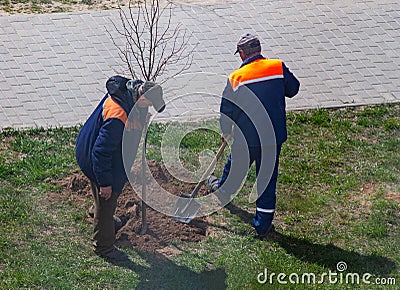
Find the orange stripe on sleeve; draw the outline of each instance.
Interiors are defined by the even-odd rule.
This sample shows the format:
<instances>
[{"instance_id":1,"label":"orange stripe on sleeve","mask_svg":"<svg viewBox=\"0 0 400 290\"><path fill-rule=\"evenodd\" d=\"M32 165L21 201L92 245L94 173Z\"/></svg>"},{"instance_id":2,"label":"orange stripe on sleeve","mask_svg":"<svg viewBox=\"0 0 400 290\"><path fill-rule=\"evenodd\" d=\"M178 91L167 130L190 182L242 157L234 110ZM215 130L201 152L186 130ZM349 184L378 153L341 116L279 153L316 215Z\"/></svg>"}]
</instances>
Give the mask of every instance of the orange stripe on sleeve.
<instances>
[{"instance_id":1,"label":"orange stripe on sleeve","mask_svg":"<svg viewBox=\"0 0 400 290\"><path fill-rule=\"evenodd\" d=\"M105 101L103 105L103 119L106 120L111 118L115 118L121 120L124 124L125 125L127 121L127 115L124 109L115 101L110 97L105 100Z\"/></svg>"}]
</instances>

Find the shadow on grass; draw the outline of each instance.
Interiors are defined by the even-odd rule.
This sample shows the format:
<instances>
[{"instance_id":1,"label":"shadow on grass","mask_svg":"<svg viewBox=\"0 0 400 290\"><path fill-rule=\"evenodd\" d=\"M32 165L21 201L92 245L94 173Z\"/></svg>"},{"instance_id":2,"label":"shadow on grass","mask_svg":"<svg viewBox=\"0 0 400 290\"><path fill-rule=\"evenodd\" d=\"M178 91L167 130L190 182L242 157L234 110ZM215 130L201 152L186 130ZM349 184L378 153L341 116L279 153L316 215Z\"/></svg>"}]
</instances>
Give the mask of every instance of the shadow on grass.
<instances>
[{"instance_id":1,"label":"shadow on grass","mask_svg":"<svg viewBox=\"0 0 400 290\"><path fill-rule=\"evenodd\" d=\"M160 254L148 252L138 252L141 258L143 258L149 266L148 267L136 264L132 261L116 264L115 265L129 270L140 275L140 281L136 289L217 289L225 289L228 287L225 283L227 276L224 270L222 269L211 270L198 273L190 270L186 267L178 265L164 256Z\"/></svg>"},{"instance_id":2,"label":"shadow on grass","mask_svg":"<svg viewBox=\"0 0 400 290\"><path fill-rule=\"evenodd\" d=\"M272 231L268 236L267 241L272 241L278 243L287 253L292 255L303 261L310 263L315 263L321 266L326 267L336 272L337 263L342 261L347 263L349 272L354 273L368 273L382 276L390 274L394 270L396 269L396 263L388 258L376 255L363 255L359 253L342 249L332 244L319 244L313 243L307 240L285 235L276 231ZM252 222L253 214L239 208L231 203L225 207L231 212L230 213L238 216L243 222L251 224Z\"/></svg>"}]
</instances>

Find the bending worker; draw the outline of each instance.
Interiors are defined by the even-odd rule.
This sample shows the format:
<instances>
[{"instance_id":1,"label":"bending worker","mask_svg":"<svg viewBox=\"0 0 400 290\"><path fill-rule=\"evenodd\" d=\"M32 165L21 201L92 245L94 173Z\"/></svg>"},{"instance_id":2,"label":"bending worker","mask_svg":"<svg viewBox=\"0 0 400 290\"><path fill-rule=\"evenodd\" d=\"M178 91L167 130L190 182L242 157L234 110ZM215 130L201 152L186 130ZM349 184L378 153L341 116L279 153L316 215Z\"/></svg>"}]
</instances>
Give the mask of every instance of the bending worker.
<instances>
[{"instance_id":1,"label":"bending worker","mask_svg":"<svg viewBox=\"0 0 400 290\"><path fill-rule=\"evenodd\" d=\"M122 151L122 141L125 127L129 145L129 157L124 159L129 162L127 166L132 165L137 153L144 124L145 124L149 106L153 105L158 112L164 111L165 104L162 98L162 90L160 86L152 82L144 82L140 80L130 80L121 76L113 76L106 81L107 93L80 130L76 143L76 156L78 164L83 172L91 181L94 200L94 216L93 249L96 254L112 262L117 262L129 259L125 253L117 249L114 245L116 239L113 216L116 208L118 198L127 180Z\"/></svg>"}]
</instances>

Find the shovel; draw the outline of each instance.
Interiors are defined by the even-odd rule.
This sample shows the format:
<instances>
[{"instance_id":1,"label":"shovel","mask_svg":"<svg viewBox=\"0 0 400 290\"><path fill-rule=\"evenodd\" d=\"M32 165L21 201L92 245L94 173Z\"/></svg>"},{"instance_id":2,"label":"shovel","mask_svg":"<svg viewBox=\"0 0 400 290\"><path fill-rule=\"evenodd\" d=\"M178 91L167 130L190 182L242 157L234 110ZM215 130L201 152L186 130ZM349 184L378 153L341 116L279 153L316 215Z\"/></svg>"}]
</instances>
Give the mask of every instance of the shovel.
<instances>
[{"instance_id":1,"label":"shovel","mask_svg":"<svg viewBox=\"0 0 400 290\"><path fill-rule=\"evenodd\" d=\"M182 193L179 198L175 205L172 216L174 220L184 223L189 223L196 215L202 206L195 199L198 192L205 181L206 177L210 174L214 167L216 163L222 154L227 144L228 143L224 140L218 151L216 155L202 176L199 183L196 186L190 195Z\"/></svg>"}]
</instances>

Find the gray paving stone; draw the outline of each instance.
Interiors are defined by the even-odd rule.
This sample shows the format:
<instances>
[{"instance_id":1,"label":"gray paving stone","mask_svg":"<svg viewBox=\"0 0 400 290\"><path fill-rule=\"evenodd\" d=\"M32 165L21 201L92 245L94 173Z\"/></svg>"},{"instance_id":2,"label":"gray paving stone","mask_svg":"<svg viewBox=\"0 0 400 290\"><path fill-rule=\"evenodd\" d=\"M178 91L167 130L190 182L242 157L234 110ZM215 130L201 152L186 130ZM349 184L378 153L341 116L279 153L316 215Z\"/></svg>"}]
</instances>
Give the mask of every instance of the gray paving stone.
<instances>
[{"instance_id":1,"label":"gray paving stone","mask_svg":"<svg viewBox=\"0 0 400 290\"><path fill-rule=\"evenodd\" d=\"M398 69L400 65L400 24L397 20L400 16L400 5L395 1L360 1L354 2L301 0L267 2L263 5L254 0L238 1L229 5L223 3L206 5L184 5L174 7L173 14L193 35L192 44L198 43L194 56L194 61L189 73L216 73L220 76L215 80L189 82L192 86L178 93L188 93L201 90L206 86L212 94L219 96L225 84L227 75L241 64L238 58L232 55L238 37L246 30L252 31L260 36L266 56L282 58L302 81L301 93L288 102L288 109L301 109L325 106L329 107L380 102L396 102L400 101ZM83 122L104 94L105 80L116 71L121 71L121 62L116 54L116 49L109 41L106 29L113 30L111 21L118 23L118 11L91 11L83 12L46 15L24 15L9 17L0 17L0 36L7 35L0 45L0 115L1 127L17 127L74 125ZM197 98L193 98L182 104L171 104L171 109L162 116L157 116L160 120L192 114L196 118L210 116L218 105L218 97L214 106ZM8 101L11 93L22 108L17 115L3 109L13 105ZM166 97L169 101L178 91L166 88ZM192 112L188 110L187 105L200 108Z\"/></svg>"}]
</instances>

